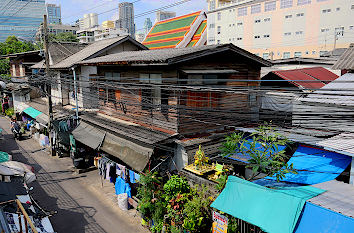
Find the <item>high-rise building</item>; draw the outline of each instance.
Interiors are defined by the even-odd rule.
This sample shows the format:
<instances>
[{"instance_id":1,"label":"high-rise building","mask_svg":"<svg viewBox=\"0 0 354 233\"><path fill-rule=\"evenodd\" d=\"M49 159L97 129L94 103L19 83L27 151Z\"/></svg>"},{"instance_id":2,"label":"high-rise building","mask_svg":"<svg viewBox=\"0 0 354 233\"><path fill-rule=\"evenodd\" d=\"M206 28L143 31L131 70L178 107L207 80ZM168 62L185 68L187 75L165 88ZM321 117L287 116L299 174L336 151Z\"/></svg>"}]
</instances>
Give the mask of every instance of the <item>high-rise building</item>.
<instances>
[{"instance_id":1,"label":"high-rise building","mask_svg":"<svg viewBox=\"0 0 354 233\"><path fill-rule=\"evenodd\" d=\"M79 24L80 30L85 29L91 28L95 27L99 25L98 22L98 15L95 13L92 13L88 14L84 14L84 16L81 20L80 18Z\"/></svg>"},{"instance_id":2,"label":"high-rise building","mask_svg":"<svg viewBox=\"0 0 354 233\"><path fill-rule=\"evenodd\" d=\"M295 57L318 57L335 48L347 48L353 40L354 30L354 24L353 20L354 10L354 0L243 0L234 1L226 0L208 0L208 44L228 43L232 43L266 59L279 59Z\"/></svg>"},{"instance_id":3,"label":"high-rise building","mask_svg":"<svg viewBox=\"0 0 354 233\"><path fill-rule=\"evenodd\" d=\"M15 36L21 39L33 41L34 40L38 28L43 21L43 16L45 13L45 0L38 0L34 1L26 0L1 0L0 11L0 43L6 40L8 36Z\"/></svg>"},{"instance_id":4,"label":"high-rise building","mask_svg":"<svg viewBox=\"0 0 354 233\"><path fill-rule=\"evenodd\" d=\"M150 18L146 18L144 22L144 27L143 27L145 35L149 32L152 27L152 22Z\"/></svg>"},{"instance_id":5,"label":"high-rise building","mask_svg":"<svg viewBox=\"0 0 354 233\"><path fill-rule=\"evenodd\" d=\"M116 28L125 29L127 29L129 34L130 35L134 38L135 37L135 33L134 14L134 8L133 3L125 2L121 3L119 3L119 17L117 21L116 22Z\"/></svg>"},{"instance_id":6,"label":"high-rise building","mask_svg":"<svg viewBox=\"0 0 354 233\"><path fill-rule=\"evenodd\" d=\"M46 10L48 18L48 23L51 24L60 24L62 23L61 16L61 7L60 5L50 4L46 4Z\"/></svg>"},{"instance_id":7,"label":"high-rise building","mask_svg":"<svg viewBox=\"0 0 354 233\"><path fill-rule=\"evenodd\" d=\"M102 27L105 28L115 28L115 23L112 21L108 20L103 22L102 23Z\"/></svg>"},{"instance_id":8,"label":"high-rise building","mask_svg":"<svg viewBox=\"0 0 354 233\"><path fill-rule=\"evenodd\" d=\"M168 11L160 11L156 12L156 22L157 22L168 19L176 17L176 12Z\"/></svg>"}]
</instances>

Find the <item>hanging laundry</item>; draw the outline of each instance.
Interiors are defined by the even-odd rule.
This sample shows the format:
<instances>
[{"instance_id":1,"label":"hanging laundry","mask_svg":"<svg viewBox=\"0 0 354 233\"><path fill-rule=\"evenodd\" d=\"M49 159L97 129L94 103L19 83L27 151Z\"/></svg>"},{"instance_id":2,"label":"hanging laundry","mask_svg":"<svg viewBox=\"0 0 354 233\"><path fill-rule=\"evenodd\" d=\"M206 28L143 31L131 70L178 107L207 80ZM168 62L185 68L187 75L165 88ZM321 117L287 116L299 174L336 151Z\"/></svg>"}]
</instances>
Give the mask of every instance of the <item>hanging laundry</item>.
<instances>
[{"instance_id":1,"label":"hanging laundry","mask_svg":"<svg viewBox=\"0 0 354 233\"><path fill-rule=\"evenodd\" d=\"M116 168L115 170L116 166L113 162L111 165L110 163L110 173L109 171L110 181L111 183L115 183L117 177Z\"/></svg>"},{"instance_id":2,"label":"hanging laundry","mask_svg":"<svg viewBox=\"0 0 354 233\"><path fill-rule=\"evenodd\" d=\"M134 184L135 183L136 183L135 177L135 173L133 171L129 170L129 179L130 183Z\"/></svg>"},{"instance_id":3,"label":"hanging laundry","mask_svg":"<svg viewBox=\"0 0 354 233\"><path fill-rule=\"evenodd\" d=\"M115 187L116 195L122 194L123 193L127 193L129 198L130 196L131 198L131 189L128 183L127 183L120 177L119 176L116 180Z\"/></svg>"},{"instance_id":4,"label":"hanging laundry","mask_svg":"<svg viewBox=\"0 0 354 233\"><path fill-rule=\"evenodd\" d=\"M140 174L136 173L134 174L135 178L136 181L140 181Z\"/></svg>"}]
</instances>

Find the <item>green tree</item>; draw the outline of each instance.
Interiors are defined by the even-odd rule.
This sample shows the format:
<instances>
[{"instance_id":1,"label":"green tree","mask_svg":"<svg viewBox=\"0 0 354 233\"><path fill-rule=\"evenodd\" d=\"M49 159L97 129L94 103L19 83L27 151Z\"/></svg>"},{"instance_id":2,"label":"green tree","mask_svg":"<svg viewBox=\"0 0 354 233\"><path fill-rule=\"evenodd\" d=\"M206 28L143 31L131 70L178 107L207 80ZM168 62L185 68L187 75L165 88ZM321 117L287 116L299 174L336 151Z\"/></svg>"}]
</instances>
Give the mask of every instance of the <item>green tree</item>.
<instances>
[{"instance_id":1,"label":"green tree","mask_svg":"<svg viewBox=\"0 0 354 233\"><path fill-rule=\"evenodd\" d=\"M7 59L0 59L0 74L8 74L10 73L10 69L9 60Z\"/></svg>"},{"instance_id":2,"label":"green tree","mask_svg":"<svg viewBox=\"0 0 354 233\"><path fill-rule=\"evenodd\" d=\"M35 45L30 42L24 42L19 40L14 36L9 36L4 43L0 43L0 54L2 55L6 55L15 53L19 53L24 52L31 51L39 49L38 46Z\"/></svg>"},{"instance_id":3,"label":"green tree","mask_svg":"<svg viewBox=\"0 0 354 233\"><path fill-rule=\"evenodd\" d=\"M266 124L266 125L261 126L253 133L247 136L243 133L234 133L226 137L226 139L221 149L223 156L228 157L236 153L241 154L246 157L250 157L248 165L245 167L252 169L252 176L247 180L254 180L259 178L259 175L264 174L267 176L275 176L278 182L285 177L285 174L290 173L297 173L292 164L287 164L288 159L289 159L284 150L279 149L280 146L284 146L290 144L286 137L274 131L272 127Z\"/></svg>"},{"instance_id":4,"label":"green tree","mask_svg":"<svg viewBox=\"0 0 354 233\"><path fill-rule=\"evenodd\" d=\"M56 35L52 34L49 35L49 41L51 42L55 41L62 42L79 42L79 39L78 41L77 36L70 32L62 32L64 33L60 33Z\"/></svg>"}]
</instances>

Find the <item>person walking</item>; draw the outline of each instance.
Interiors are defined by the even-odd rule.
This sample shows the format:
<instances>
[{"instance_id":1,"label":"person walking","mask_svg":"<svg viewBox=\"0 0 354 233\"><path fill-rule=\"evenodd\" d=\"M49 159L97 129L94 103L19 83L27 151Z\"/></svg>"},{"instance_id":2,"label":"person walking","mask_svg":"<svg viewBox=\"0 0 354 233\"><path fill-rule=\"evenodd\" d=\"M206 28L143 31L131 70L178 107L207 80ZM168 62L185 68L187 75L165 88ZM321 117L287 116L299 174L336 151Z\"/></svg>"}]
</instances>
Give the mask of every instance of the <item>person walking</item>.
<instances>
[{"instance_id":1,"label":"person walking","mask_svg":"<svg viewBox=\"0 0 354 233\"><path fill-rule=\"evenodd\" d=\"M5 93L4 96L2 100L2 114L5 115L6 115L6 111L9 107L9 98Z\"/></svg>"}]
</instances>

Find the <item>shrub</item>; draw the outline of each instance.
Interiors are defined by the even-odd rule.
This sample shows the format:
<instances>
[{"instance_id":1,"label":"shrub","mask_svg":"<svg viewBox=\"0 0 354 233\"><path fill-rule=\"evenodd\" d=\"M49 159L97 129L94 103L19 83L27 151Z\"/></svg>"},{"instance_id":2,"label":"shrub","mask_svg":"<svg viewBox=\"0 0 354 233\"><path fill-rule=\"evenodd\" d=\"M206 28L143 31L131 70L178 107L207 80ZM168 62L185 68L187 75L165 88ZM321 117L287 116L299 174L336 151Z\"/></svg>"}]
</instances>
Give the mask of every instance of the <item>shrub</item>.
<instances>
[{"instance_id":1,"label":"shrub","mask_svg":"<svg viewBox=\"0 0 354 233\"><path fill-rule=\"evenodd\" d=\"M168 180L164 186L165 197L166 201L168 201L170 200L178 194L188 193L190 190L190 186L187 181L183 178L176 175L173 175L170 180Z\"/></svg>"},{"instance_id":2,"label":"shrub","mask_svg":"<svg viewBox=\"0 0 354 233\"><path fill-rule=\"evenodd\" d=\"M12 117L14 114L14 109L12 108L10 108L6 110L5 113L7 116Z\"/></svg>"}]
</instances>

